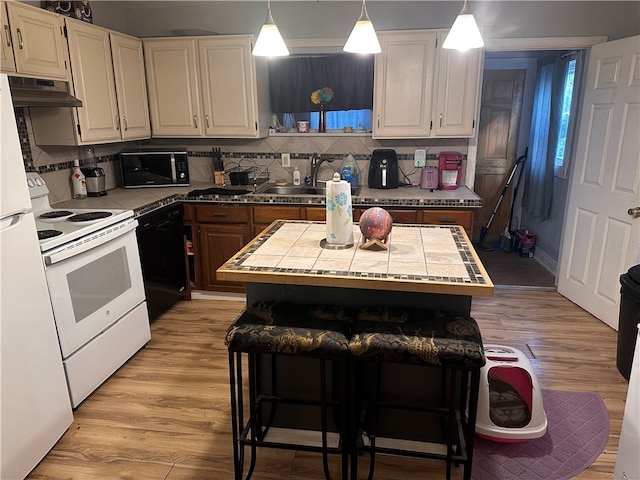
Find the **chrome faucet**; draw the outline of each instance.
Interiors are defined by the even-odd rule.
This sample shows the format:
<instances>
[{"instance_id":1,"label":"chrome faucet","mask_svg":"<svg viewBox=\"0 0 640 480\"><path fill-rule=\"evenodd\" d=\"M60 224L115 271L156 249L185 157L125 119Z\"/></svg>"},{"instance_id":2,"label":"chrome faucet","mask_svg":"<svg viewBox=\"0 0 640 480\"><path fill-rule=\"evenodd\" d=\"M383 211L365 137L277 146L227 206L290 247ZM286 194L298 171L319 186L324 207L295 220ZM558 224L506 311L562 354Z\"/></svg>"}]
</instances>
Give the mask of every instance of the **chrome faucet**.
<instances>
[{"instance_id":1,"label":"chrome faucet","mask_svg":"<svg viewBox=\"0 0 640 480\"><path fill-rule=\"evenodd\" d=\"M316 188L317 184L317 178L319 169L321 165L325 162L331 163L335 160L333 157L329 158L321 158L314 153L311 158L311 186Z\"/></svg>"}]
</instances>

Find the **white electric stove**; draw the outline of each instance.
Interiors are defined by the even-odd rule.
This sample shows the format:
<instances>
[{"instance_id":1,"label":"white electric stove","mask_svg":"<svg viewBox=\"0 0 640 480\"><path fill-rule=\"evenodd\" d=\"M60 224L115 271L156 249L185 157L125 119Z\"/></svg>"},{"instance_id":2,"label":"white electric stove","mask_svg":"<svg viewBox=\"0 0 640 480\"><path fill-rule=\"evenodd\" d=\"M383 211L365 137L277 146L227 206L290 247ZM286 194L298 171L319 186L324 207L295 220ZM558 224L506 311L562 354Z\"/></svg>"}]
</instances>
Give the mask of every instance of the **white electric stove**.
<instances>
[{"instance_id":1,"label":"white electric stove","mask_svg":"<svg viewBox=\"0 0 640 480\"><path fill-rule=\"evenodd\" d=\"M133 219L134 215L132 210L116 209L55 209L51 207L48 198L49 190L39 174L32 172L27 172L27 182L32 203L33 211L35 217L41 251L44 252L81 238L123 221Z\"/></svg>"},{"instance_id":2,"label":"white electric stove","mask_svg":"<svg viewBox=\"0 0 640 480\"><path fill-rule=\"evenodd\" d=\"M27 179L43 262L72 404L74 409L105 380L144 345L151 338L136 233L137 222L132 210L55 209L50 206L47 187L38 173L28 172Z\"/></svg>"}]
</instances>

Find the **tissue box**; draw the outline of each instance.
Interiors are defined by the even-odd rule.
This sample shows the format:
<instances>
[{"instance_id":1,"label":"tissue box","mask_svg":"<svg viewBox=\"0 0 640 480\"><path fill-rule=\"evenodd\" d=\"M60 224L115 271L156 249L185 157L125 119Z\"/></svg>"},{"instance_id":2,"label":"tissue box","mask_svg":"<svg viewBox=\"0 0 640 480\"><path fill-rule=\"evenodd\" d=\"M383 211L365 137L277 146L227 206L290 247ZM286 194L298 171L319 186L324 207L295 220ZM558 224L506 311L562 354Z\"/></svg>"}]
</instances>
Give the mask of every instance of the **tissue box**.
<instances>
[{"instance_id":1,"label":"tissue box","mask_svg":"<svg viewBox=\"0 0 640 480\"><path fill-rule=\"evenodd\" d=\"M524 232L518 229L515 233L515 249L516 253L520 256L527 257L533 257L534 255L536 240L536 236L527 232Z\"/></svg>"}]
</instances>

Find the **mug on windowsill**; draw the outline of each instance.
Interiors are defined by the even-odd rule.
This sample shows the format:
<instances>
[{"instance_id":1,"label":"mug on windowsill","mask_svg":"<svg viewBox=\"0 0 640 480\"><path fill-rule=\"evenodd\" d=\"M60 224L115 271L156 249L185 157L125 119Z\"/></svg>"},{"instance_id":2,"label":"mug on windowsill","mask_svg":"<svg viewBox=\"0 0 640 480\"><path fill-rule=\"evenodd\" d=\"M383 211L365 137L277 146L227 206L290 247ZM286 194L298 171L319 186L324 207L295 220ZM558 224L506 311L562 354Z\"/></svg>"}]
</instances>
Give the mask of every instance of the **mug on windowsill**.
<instances>
[{"instance_id":1,"label":"mug on windowsill","mask_svg":"<svg viewBox=\"0 0 640 480\"><path fill-rule=\"evenodd\" d=\"M298 121L297 124L297 129L298 133L308 133L309 131L309 122L307 121Z\"/></svg>"}]
</instances>

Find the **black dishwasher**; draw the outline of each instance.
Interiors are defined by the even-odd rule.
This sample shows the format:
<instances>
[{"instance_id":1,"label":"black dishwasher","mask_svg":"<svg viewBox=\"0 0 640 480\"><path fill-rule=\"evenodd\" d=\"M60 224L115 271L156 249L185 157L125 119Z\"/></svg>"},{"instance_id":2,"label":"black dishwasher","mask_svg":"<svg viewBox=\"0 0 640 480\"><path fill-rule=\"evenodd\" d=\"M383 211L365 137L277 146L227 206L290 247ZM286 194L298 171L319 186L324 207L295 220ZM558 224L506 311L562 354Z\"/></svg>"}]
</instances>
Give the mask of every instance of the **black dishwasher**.
<instances>
[{"instance_id":1,"label":"black dishwasher","mask_svg":"<svg viewBox=\"0 0 640 480\"><path fill-rule=\"evenodd\" d=\"M181 203L173 203L138 217L137 235L148 311L150 320L154 319L185 296L186 290L186 281L185 254L183 234L183 220L184 208Z\"/></svg>"}]
</instances>

